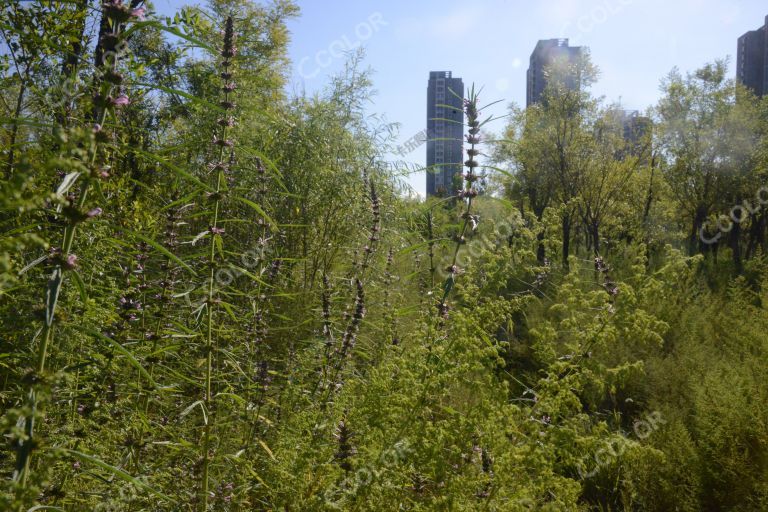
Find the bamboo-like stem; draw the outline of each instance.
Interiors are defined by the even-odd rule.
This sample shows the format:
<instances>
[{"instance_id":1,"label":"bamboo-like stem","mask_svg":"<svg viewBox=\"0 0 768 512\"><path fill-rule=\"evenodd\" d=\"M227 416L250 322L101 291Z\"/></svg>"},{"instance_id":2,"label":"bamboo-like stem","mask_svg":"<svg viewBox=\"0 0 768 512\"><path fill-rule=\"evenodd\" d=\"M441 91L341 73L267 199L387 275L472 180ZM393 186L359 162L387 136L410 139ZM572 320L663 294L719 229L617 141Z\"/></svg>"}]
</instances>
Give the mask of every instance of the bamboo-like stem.
<instances>
[{"instance_id":1,"label":"bamboo-like stem","mask_svg":"<svg viewBox=\"0 0 768 512\"><path fill-rule=\"evenodd\" d=\"M45 300L45 317L35 370L36 378L42 378L46 368L48 353L54 339L55 315L59 297L63 284L64 265L73 245L77 226L79 219L72 219L64 229L60 257L54 261L54 267L48 282ZM34 382L28 392L28 403L31 410L25 419L25 433L26 439L18 450L14 478L19 484L22 491L27 488L28 478L31 470L32 454L34 446L35 418L39 404ZM91 185L92 176L84 175L80 195L76 204L77 211L81 211L85 205ZM103 81L100 88L100 99L105 102L115 87L109 82ZM107 110L106 106L102 106L95 117L98 127L102 126L106 118ZM93 148L88 167L93 170L98 157L98 146ZM115 34L119 34L120 24L114 20L110 20ZM116 56L111 63L111 71L115 73L118 61Z\"/></svg>"},{"instance_id":2,"label":"bamboo-like stem","mask_svg":"<svg viewBox=\"0 0 768 512\"><path fill-rule=\"evenodd\" d=\"M363 283L366 272L370 265L371 258L381 240L381 202L377 194L374 182L369 178L371 212L372 218L367 243L363 249L363 259L358 276L354 280L355 287L353 289L355 294L354 311L347 327L342 337L341 344L337 351L338 355L336 363L332 369L333 373L332 378L324 383L327 388L322 404L322 408L326 406L332 395L336 390L336 382L342 372L347 355L354 346L359 329L365 314L365 299ZM323 318L326 323L324 327L325 335L332 340L328 318ZM327 375L324 370L321 380ZM326 358L326 363L330 363L330 358Z\"/></svg>"},{"instance_id":3,"label":"bamboo-like stem","mask_svg":"<svg viewBox=\"0 0 768 512\"><path fill-rule=\"evenodd\" d=\"M228 164L224 164L225 148L229 145L226 138L228 125L227 118L220 125L218 142L220 146L218 160L215 164L216 176L214 209L210 229L211 239L209 253L209 261L210 271L208 281L206 327L206 365L203 403L207 415L205 422L201 447L202 469L200 494L200 510L204 511L208 510L209 494L209 481L211 433L215 419L214 401L212 393L214 368L214 338L213 329L216 288L215 283L216 242L221 203L221 193L225 177L225 169ZM230 90L227 86L230 77L229 66L235 51L233 44L234 35L233 18L230 14L226 21L222 57L224 92L223 104L227 105L226 110L230 109Z\"/></svg>"},{"instance_id":4,"label":"bamboo-like stem","mask_svg":"<svg viewBox=\"0 0 768 512\"><path fill-rule=\"evenodd\" d=\"M429 264L430 280L430 290L433 290L435 285L435 272L436 270L434 262L434 240L432 212L428 210L427 215L427 225L428 247Z\"/></svg>"},{"instance_id":5,"label":"bamboo-like stem","mask_svg":"<svg viewBox=\"0 0 768 512\"><path fill-rule=\"evenodd\" d=\"M467 152L469 159L463 164L468 168L464 178L464 187L457 196L461 199L466 199L465 206L461 216L463 220L462 226L455 239L456 243L452 256L451 263L447 269L449 275L446 279L443 294L438 305L441 316L446 319L448 312L447 299L455 283L455 279L460 270L457 266L459 250L466 242L467 230L470 224L474 219L471 212L473 200L477 195L477 191L474 187L474 183L478 178L473 169L479 165L475 158L479 153L475 146L480 142L479 134L480 124L477 106L477 97L473 91L465 102L465 107L468 119L469 131L467 138L471 148Z\"/></svg>"},{"instance_id":6,"label":"bamboo-like stem","mask_svg":"<svg viewBox=\"0 0 768 512\"><path fill-rule=\"evenodd\" d=\"M257 291L256 300L252 302L254 310L255 337L249 348L249 367L254 369L262 345L266 340L266 330L264 316L264 298L261 279L257 284ZM259 399L254 398L256 393L252 391L253 383L248 382L248 398L245 405L245 416L249 418L253 402L257 402L256 408L248 427L244 442L244 447L246 451L252 443L257 430L262 406L265 399L267 386L262 382L260 388ZM261 205L265 202L267 184L266 171L261 159L257 157L255 161L257 171L259 175L259 187L257 191L257 197ZM261 218L261 235L258 241L260 253L261 276L264 272L266 261L266 252L268 240L267 223ZM266 371L267 360L263 360L259 363L260 375ZM264 367L264 372L260 371Z\"/></svg>"}]
</instances>

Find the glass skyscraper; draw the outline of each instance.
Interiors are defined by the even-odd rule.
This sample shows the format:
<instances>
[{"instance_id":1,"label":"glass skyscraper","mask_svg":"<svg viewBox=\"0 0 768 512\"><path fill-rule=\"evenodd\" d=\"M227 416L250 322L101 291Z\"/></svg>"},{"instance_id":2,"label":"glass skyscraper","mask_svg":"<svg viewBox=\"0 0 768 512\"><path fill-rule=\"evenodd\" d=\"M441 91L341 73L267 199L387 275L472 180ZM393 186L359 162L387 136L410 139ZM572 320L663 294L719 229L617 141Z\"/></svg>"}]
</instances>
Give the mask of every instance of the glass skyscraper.
<instances>
[{"instance_id":1,"label":"glass skyscraper","mask_svg":"<svg viewBox=\"0 0 768 512\"><path fill-rule=\"evenodd\" d=\"M527 91L526 106L530 106L540 101L547 84L547 78L545 73L548 67L558 62L575 63L580 56L583 48L569 46L569 39L549 39L547 40L539 40L530 57L529 67L527 73ZM575 77L569 78L567 84L569 88L576 88L578 82Z\"/></svg>"},{"instance_id":2,"label":"glass skyscraper","mask_svg":"<svg viewBox=\"0 0 768 512\"><path fill-rule=\"evenodd\" d=\"M756 95L761 96L768 94L768 16L766 16L765 24L756 30L747 32L738 39L737 56L737 78L739 82L752 90Z\"/></svg>"},{"instance_id":3,"label":"glass skyscraper","mask_svg":"<svg viewBox=\"0 0 768 512\"><path fill-rule=\"evenodd\" d=\"M464 115L463 108L464 86L461 78L453 78L451 71L430 71L427 93L427 174L426 191L428 196L449 196L455 194L454 177L461 174L463 162L463 135Z\"/></svg>"}]
</instances>

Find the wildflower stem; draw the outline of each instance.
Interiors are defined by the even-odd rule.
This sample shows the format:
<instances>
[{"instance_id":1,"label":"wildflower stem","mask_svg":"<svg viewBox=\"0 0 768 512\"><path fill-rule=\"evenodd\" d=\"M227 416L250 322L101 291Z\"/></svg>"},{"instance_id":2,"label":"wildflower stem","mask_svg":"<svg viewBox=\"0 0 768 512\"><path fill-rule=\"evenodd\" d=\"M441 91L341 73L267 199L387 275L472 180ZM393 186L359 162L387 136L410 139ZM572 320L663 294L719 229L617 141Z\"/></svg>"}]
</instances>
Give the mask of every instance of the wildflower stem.
<instances>
[{"instance_id":1,"label":"wildflower stem","mask_svg":"<svg viewBox=\"0 0 768 512\"><path fill-rule=\"evenodd\" d=\"M55 315L63 282L63 275L65 262L72 249L76 231L77 224L76 220L70 220L64 229L60 257L55 260L53 270L48 281L45 299L45 319L42 330L35 373L36 378L42 378L46 370L46 366L49 349L54 340ZM26 489L32 461L32 450L36 443L34 438L35 424L35 418L39 405L34 381L30 385L28 396L29 412L25 419L25 438L21 443L17 456L14 477L20 484L20 491ZM76 208L79 212L84 208L88 195L91 183L91 176L84 175L79 197L76 204ZM107 107L101 106L96 117L98 126L103 126L107 113ZM94 169L99 153L97 145L91 152L88 169ZM104 82L101 86L101 96L106 99L112 91L114 86ZM116 70L117 60L116 57L111 64L112 71ZM119 24L115 23L115 33L119 34Z\"/></svg>"},{"instance_id":2,"label":"wildflower stem","mask_svg":"<svg viewBox=\"0 0 768 512\"><path fill-rule=\"evenodd\" d=\"M210 232L209 264L210 268L207 293L206 338L205 350L206 354L206 364L203 402L207 413L201 446L201 457L202 463L200 507L202 511L208 511L209 493L209 473L211 457L210 449L211 445L211 435L216 415L212 385L214 370L214 339L213 326L216 304L215 298L216 292L215 268L216 258L216 246L220 231L218 225L221 203L220 194L222 190L227 166L224 161L225 148L231 147L231 143L226 139L228 123L220 123L219 138L213 139L219 145L218 159L214 167L216 171L215 197ZM226 21L223 47L221 53L223 58L222 65L223 70L222 77L225 84L223 88L223 105L231 106L230 93L233 89L228 81L229 74L230 58L234 56L235 49L233 45L234 34L233 23L233 18L230 14Z\"/></svg>"}]
</instances>

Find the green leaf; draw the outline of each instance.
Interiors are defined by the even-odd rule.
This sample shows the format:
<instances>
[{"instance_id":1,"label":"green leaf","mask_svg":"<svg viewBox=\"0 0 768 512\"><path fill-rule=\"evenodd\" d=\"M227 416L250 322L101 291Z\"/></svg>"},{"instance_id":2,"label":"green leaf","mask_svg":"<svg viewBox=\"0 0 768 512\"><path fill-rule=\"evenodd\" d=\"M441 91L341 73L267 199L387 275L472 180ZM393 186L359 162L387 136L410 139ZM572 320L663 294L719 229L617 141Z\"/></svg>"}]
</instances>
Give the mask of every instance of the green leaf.
<instances>
[{"instance_id":1,"label":"green leaf","mask_svg":"<svg viewBox=\"0 0 768 512\"><path fill-rule=\"evenodd\" d=\"M30 126L40 128L49 128L55 125L51 123L42 123L36 120L27 118L15 118L0 116L0 125L19 125Z\"/></svg>"},{"instance_id":2,"label":"green leaf","mask_svg":"<svg viewBox=\"0 0 768 512\"><path fill-rule=\"evenodd\" d=\"M497 167L493 166L483 165L483 168L495 171L500 173L508 177L516 180L518 177L513 173L507 170Z\"/></svg>"},{"instance_id":3,"label":"green leaf","mask_svg":"<svg viewBox=\"0 0 768 512\"><path fill-rule=\"evenodd\" d=\"M192 102L213 110L224 112L223 108L216 104L211 103L184 91L163 86L156 83L155 84L139 82L134 82L130 85L146 87L152 89L157 89L172 95L182 96Z\"/></svg>"},{"instance_id":4,"label":"green leaf","mask_svg":"<svg viewBox=\"0 0 768 512\"><path fill-rule=\"evenodd\" d=\"M210 186L201 181L190 173L170 162L160 157L155 154L138 149L133 149L134 153L143 157L147 160L153 162L158 163L174 172L185 179L194 183L205 190L213 190Z\"/></svg>"},{"instance_id":5,"label":"green leaf","mask_svg":"<svg viewBox=\"0 0 768 512\"><path fill-rule=\"evenodd\" d=\"M220 256L221 256L223 260L225 257L223 246L223 240L220 234L214 234L213 237L213 243L216 249Z\"/></svg>"},{"instance_id":6,"label":"green leaf","mask_svg":"<svg viewBox=\"0 0 768 512\"><path fill-rule=\"evenodd\" d=\"M239 318L235 314L233 310L231 305L227 303L222 301L219 305L227 312L229 316L233 321L233 322L237 322Z\"/></svg>"},{"instance_id":7,"label":"green leaf","mask_svg":"<svg viewBox=\"0 0 768 512\"><path fill-rule=\"evenodd\" d=\"M133 32L145 27L151 27L169 33L198 47L213 53L217 53L217 49L211 46L205 42L199 39L189 35L174 27L165 25L156 20L149 20L145 21L140 21L132 23L130 27L123 33L123 37L128 37Z\"/></svg>"},{"instance_id":8,"label":"green leaf","mask_svg":"<svg viewBox=\"0 0 768 512\"><path fill-rule=\"evenodd\" d=\"M194 246L198 241L207 236L210 232L210 231L206 229L206 230L201 232L194 237L191 241L191 245Z\"/></svg>"},{"instance_id":9,"label":"green leaf","mask_svg":"<svg viewBox=\"0 0 768 512\"><path fill-rule=\"evenodd\" d=\"M165 211L172 208L190 201L201 193L201 189L196 189L189 194L169 203L164 205L159 211Z\"/></svg>"},{"instance_id":10,"label":"green leaf","mask_svg":"<svg viewBox=\"0 0 768 512\"><path fill-rule=\"evenodd\" d=\"M88 300L88 296L85 285L80 275L77 271L73 269L71 273L74 280L78 288L80 295L80 297L84 305L86 305Z\"/></svg>"},{"instance_id":11,"label":"green leaf","mask_svg":"<svg viewBox=\"0 0 768 512\"><path fill-rule=\"evenodd\" d=\"M34 260L19 271L19 275L21 275L25 273L32 268L47 259L47 255L44 255Z\"/></svg>"},{"instance_id":12,"label":"green leaf","mask_svg":"<svg viewBox=\"0 0 768 512\"><path fill-rule=\"evenodd\" d=\"M431 244L442 243L451 239L445 238L439 238L435 239L429 240L415 244L400 250L396 253L399 255L409 253L419 249L420 248L429 246Z\"/></svg>"},{"instance_id":13,"label":"green leaf","mask_svg":"<svg viewBox=\"0 0 768 512\"><path fill-rule=\"evenodd\" d=\"M208 418L205 406L202 400L197 400L185 409L180 415L180 419L188 415L196 406L200 406L203 416L205 426L208 424Z\"/></svg>"},{"instance_id":14,"label":"green leaf","mask_svg":"<svg viewBox=\"0 0 768 512\"><path fill-rule=\"evenodd\" d=\"M234 265L229 266L237 273L248 277L257 282L261 285L267 288L272 288L272 285L264 281L257 275L241 267Z\"/></svg>"},{"instance_id":15,"label":"green leaf","mask_svg":"<svg viewBox=\"0 0 768 512\"><path fill-rule=\"evenodd\" d=\"M449 294L452 289L454 284L454 279L451 275L450 277L446 278L444 285L444 293L443 298L447 298Z\"/></svg>"},{"instance_id":16,"label":"green leaf","mask_svg":"<svg viewBox=\"0 0 768 512\"><path fill-rule=\"evenodd\" d=\"M73 457L83 462L93 464L111 473L115 476L126 482L130 483L155 495L168 501L172 501L172 499L136 478L121 469L106 463L90 455L74 450L63 448L58 448Z\"/></svg>"},{"instance_id":17,"label":"green leaf","mask_svg":"<svg viewBox=\"0 0 768 512\"><path fill-rule=\"evenodd\" d=\"M173 261L189 271L193 275L197 276L197 273L190 267L180 259L157 242L152 239L141 234L130 230L126 228L122 228L123 231L145 242L160 252Z\"/></svg>"},{"instance_id":18,"label":"green leaf","mask_svg":"<svg viewBox=\"0 0 768 512\"><path fill-rule=\"evenodd\" d=\"M251 207L263 218L275 228L276 224L266 213L259 205L245 198L241 197L237 197L236 199Z\"/></svg>"},{"instance_id":19,"label":"green leaf","mask_svg":"<svg viewBox=\"0 0 768 512\"><path fill-rule=\"evenodd\" d=\"M285 193L290 195L283 182L283 176L276 164L265 154L255 148L245 147L240 147L240 151L253 154L260 158L263 164L266 164L266 169L272 173L274 180Z\"/></svg>"},{"instance_id":20,"label":"green leaf","mask_svg":"<svg viewBox=\"0 0 768 512\"><path fill-rule=\"evenodd\" d=\"M97 331L80 327L75 329L77 329L96 338L106 342L112 346L127 358L131 365L135 367L144 378L149 382L152 387L157 387L156 383L152 377L133 355L124 347L115 340Z\"/></svg>"},{"instance_id":21,"label":"green leaf","mask_svg":"<svg viewBox=\"0 0 768 512\"><path fill-rule=\"evenodd\" d=\"M71 187L77 180L80 175L80 172L71 172L65 176L56 191L56 195L62 195L66 194Z\"/></svg>"},{"instance_id":22,"label":"green leaf","mask_svg":"<svg viewBox=\"0 0 768 512\"><path fill-rule=\"evenodd\" d=\"M258 440L258 442L265 451L273 461L277 462L277 460L274 455L272 451L268 446L266 443L261 440Z\"/></svg>"}]
</instances>

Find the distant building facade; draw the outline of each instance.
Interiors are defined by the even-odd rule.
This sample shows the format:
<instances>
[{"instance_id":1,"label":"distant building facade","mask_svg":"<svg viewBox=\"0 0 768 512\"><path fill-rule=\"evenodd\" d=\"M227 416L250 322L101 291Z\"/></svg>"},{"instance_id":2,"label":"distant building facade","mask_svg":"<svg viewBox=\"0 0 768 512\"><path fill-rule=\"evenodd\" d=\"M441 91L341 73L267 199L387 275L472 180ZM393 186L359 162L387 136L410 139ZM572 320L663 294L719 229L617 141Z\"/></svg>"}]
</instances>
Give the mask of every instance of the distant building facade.
<instances>
[{"instance_id":1,"label":"distant building facade","mask_svg":"<svg viewBox=\"0 0 768 512\"><path fill-rule=\"evenodd\" d=\"M641 116L637 110L621 110L619 114L622 127L624 140L627 144L627 153L633 156L643 157L647 157L647 151L649 142L648 138L651 134L652 128L652 120L646 116Z\"/></svg>"},{"instance_id":2,"label":"distant building facade","mask_svg":"<svg viewBox=\"0 0 768 512\"><path fill-rule=\"evenodd\" d=\"M756 95L761 96L768 94L768 16L766 16L764 25L756 30L747 32L738 39L737 58L737 80L742 84L751 89Z\"/></svg>"},{"instance_id":3,"label":"distant building facade","mask_svg":"<svg viewBox=\"0 0 768 512\"><path fill-rule=\"evenodd\" d=\"M527 76L527 90L526 107L540 102L547 83L545 72L548 67L557 62L576 63L584 48L569 46L569 39L557 39L539 40L531 56ZM577 86L578 82L574 76L569 82L569 86L573 88Z\"/></svg>"},{"instance_id":4,"label":"distant building facade","mask_svg":"<svg viewBox=\"0 0 768 512\"><path fill-rule=\"evenodd\" d=\"M449 196L454 194L454 177L461 174L463 162L463 136L464 114L463 108L464 86L461 78L453 78L451 71L430 71L427 92L427 174L426 192L428 196Z\"/></svg>"}]
</instances>

